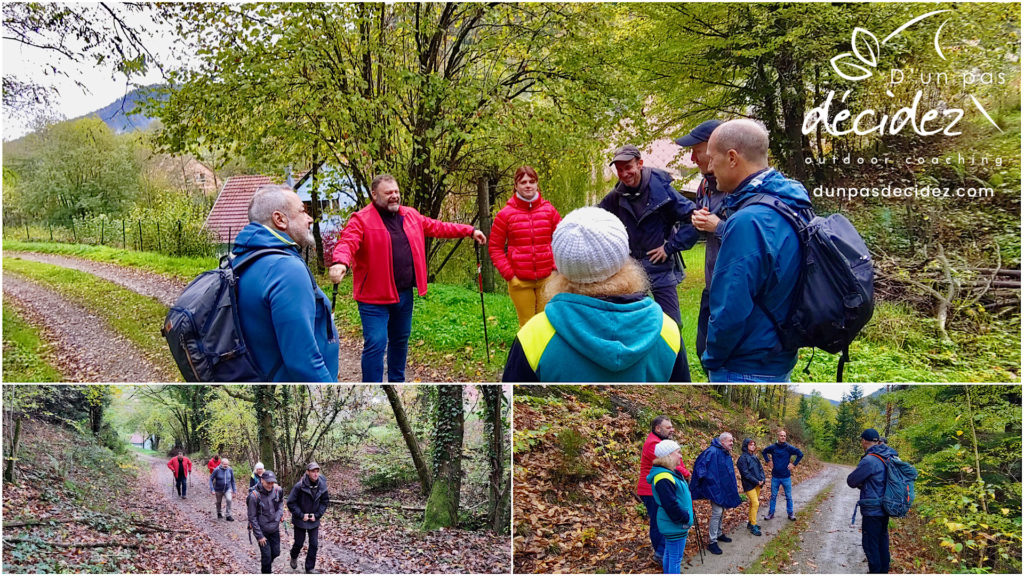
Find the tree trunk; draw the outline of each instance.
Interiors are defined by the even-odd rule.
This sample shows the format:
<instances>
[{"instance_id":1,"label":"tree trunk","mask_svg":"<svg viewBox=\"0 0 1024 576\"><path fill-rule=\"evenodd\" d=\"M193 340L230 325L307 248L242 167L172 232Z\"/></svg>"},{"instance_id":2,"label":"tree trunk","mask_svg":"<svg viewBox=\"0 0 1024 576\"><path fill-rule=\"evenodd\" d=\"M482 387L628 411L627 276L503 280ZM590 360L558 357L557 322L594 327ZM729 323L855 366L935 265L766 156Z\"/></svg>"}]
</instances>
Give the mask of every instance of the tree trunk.
<instances>
[{"instance_id":1,"label":"tree trunk","mask_svg":"<svg viewBox=\"0 0 1024 576\"><path fill-rule=\"evenodd\" d=\"M423 530L431 530L442 527L453 527L457 525L461 486L461 464L463 436L464 412L462 398L462 385L439 385L437 393L435 428L433 443L433 464L434 478L424 517Z\"/></svg>"},{"instance_id":2,"label":"tree trunk","mask_svg":"<svg viewBox=\"0 0 1024 576\"><path fill-rule=\"evenodd\" d=\"M394 385L382 385L396 418L399 427L410 451L421 485L421 491L424 496L430 496L432 481L429 469L425 461L417 439L410 425L401 400Z\"/></svg>"},{"instance_id":3,"label":"tree trunk","mask_svg":"<svg viewBox=\"0 0 1024 576\"><path fill-rule=\"evenodd\" d=\"M253 389L255 401L254 406L258 428L259 457L267 470L276 470L275 455L275 439L273 423L273 401L275 384L253 384Z\"/></svg>"},{"instance_id":4,"label":"tree trunk","mask_svg":"<svg viewBox=\"0 0 1024 576\"><path fill-rule=\"evenodd\" d=\"M892 385L889 384L885 385L886 403L886 407L884 435L887 439L890 435L893 405L891 397Z\"/></svg>"},{"instance_id":5,"label":"tree trunk","mask_svg":"<svg viewBox=\"0 0 1024 576\"><path fill-rule=\"evenodd\" d=\"M19 412L15 417L15 424L13 436L11 444L6 455L4 473L3 477L5 482L14 483L16 479L15 476L15 464L17 460L17 454L19 445L22 422L22 416Z\"/></svg>"},{"instance_id":6,"label":"tree trunk","mask_svg":"<svg viewBox=\"0 0 1024 576\"><path fill-rule=\"evenodd\" d=\"M310 214L313 219L312 230L315 244L316 260L316 271L321 274L325 271L324 247L320 229L321 213L319 197L319 171L321 160L314 154L312 172L312 180L310 189L311 201Z\"/></svg>"},{"instance_id":7,"label":"tree trunk","mask_svg":"<svg viewBox=\"0 0 1024 576\"><path fill-rule=\"evenodd\" d=\"M983 488L983 480L981 475L980 466L980 461L977 442L977 438L974 420L973 406L971 400L971 385L964 385L967 402L967 407L968 411L967 415L970 423L971 436L975 467L976 481L979 485L979 487ZM983 489L981 490L981 501L984 512L988 514L987 504Z\"/></svg>"},{"instance_id":8,"label":"tree trunk","mask_svg":"<svg viewBox=\"0 0 1024 576\"><path fill-rule=\"evenodd\" d=\"M480 385L480 389L485 401L485 429L487 433L489 466L490 470L488 492L488 524L495 533L507 533L510 519L510 503L508 497L509 480L505 465L507 461L504 451L504 432L506 428L502 416L502 392L501 385Z\"/></svg>"}]
</instances>

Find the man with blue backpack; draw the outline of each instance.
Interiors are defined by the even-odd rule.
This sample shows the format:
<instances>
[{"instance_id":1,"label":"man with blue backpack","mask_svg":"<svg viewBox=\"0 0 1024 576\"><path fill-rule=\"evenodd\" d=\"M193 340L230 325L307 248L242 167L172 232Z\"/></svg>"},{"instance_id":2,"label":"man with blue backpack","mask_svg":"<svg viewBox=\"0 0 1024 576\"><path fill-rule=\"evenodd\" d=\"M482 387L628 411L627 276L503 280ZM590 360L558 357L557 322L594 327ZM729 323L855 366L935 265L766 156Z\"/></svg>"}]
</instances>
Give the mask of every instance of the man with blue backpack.
<instances>
[{"instance_id":1,"label":"man with blue backpack","mask_svg":"<svg viewBox=\"0 0 1024 576\"><path fill-rule=\"evenodd\" d=\"M817 347L831 353L843 353L836 379L841 381L850 343L873 313L873 267L866 245L846 218L837 213L821 219L814 214L806 187L771 168L768 161L769 134L761 123L746 118L724 122L713 131L708 142L709 165L720 191L727 192L723 236L709 291L710 316L706 346L702 359L711 382L788 382L800 347Z\"/></svg>"},{"instance_id":2,"label":"man with blue backpack","mask_svg":"<svg viewBox=\"0 0 1024 576\"><path fill-rule=\"evenodd\" d=\"M914 481L918 473L913 466L900 460L896 450L882 442L877 430L868 427L860 436L860 441L865 453L855 470L848 475L847 485L860 490L860 499L854 511L853 522L858 507L862 515L862 544L869 566L869 573L888 573L890 564L889 539L888 526L890 517L904 517L914 499Z\"/></svg>"}]
</instances>

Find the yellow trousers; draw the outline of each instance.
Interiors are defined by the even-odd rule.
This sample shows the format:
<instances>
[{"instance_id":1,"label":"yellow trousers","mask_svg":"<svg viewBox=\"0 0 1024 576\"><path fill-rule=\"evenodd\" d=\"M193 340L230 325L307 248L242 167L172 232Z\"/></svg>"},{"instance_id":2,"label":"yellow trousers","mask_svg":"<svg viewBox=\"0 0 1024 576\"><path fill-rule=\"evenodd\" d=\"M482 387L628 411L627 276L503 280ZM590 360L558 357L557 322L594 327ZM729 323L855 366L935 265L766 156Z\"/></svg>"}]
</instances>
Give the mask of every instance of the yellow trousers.
<instances>
[{"instance_id":1,"label":"yellow trousers","mask_svg":"<svg viewBox=\"0 0 1024 576\"><path fill-rule=\"evenodd\" d=\"M517 313L520 328L532 317L545 309L542 298L542 291L547 280L547 277L537 280L523 280L514 276L508 284L508 291Z\"/></svg>"},{"instance_id":2,"label":"yellow trousers","mask_svg":"<svg viewBox=\"0 0 1024 576\"><path fill-rule=\"evenodd\" d=\"M745 493L747 495L749 504L749 523L753 525L757 525L757 514L759 507L759 501L760 487L758 486Z\"/></svg>"}]
</instances>

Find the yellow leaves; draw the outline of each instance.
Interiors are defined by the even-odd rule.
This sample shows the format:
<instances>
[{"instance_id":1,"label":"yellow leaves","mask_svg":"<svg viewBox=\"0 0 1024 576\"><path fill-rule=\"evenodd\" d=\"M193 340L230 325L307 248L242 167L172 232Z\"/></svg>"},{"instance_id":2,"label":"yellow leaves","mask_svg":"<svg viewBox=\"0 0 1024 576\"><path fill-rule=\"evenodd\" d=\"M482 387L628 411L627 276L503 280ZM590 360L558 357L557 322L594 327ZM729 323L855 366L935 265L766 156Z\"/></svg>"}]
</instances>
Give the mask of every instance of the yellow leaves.
<instances>
[{"instance_id":1,"label":"yellow leaves","mask_svg":"<svg viewBox=\"0 0 1024 576\"><path fill-rule=\"evenodd\" d=\"M956 434L958 437L963 435L963 431L961 430L957 430Z\"/></svg>"},{"instance_id":2,"label":"yellow leaves","mask_svg":"<svg viewBox=\"0 0 1024 576\"><path fill-rule=\"evenodd\" d=\"M1010 512L1011 511L1007 508L1001 508L1000 511L1003 516L1008 515Z\"/></svg>"},{"instance_id":3,"label":"yellow leaves","mask_svg":"<svg viewBox=\"0 0 1024 576\"><path fill-rule=\"evenodd\" d=\"M948 530L953 531L958 531L963 530L967 527L963 524L954 522L946 522L945 524Z\"/></svg>"}]
</instances>

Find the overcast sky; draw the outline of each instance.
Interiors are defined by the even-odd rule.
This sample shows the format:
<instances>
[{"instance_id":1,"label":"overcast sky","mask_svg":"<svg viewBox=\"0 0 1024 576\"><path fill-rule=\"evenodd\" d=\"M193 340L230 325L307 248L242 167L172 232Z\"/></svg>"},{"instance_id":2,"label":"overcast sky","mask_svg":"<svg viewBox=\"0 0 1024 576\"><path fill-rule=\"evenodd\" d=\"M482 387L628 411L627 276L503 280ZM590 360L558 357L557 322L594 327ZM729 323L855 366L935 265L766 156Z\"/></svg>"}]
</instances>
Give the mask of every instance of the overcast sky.
<instances>
[{"instance_id":1,"label":"overcast sky","mask_svg":"<svg viewBox=\"0 0 1024 576\"><path fill-rule=\"evenodd\" d=\"M818 390L824 398L840 401L845 393L846 394L854 384L794 384L793 387L798 392L804 394L811 394L814 390ZM865 397L879 389L884 387L884 384L859 384Z\"/></svg>"}]
</instances>

